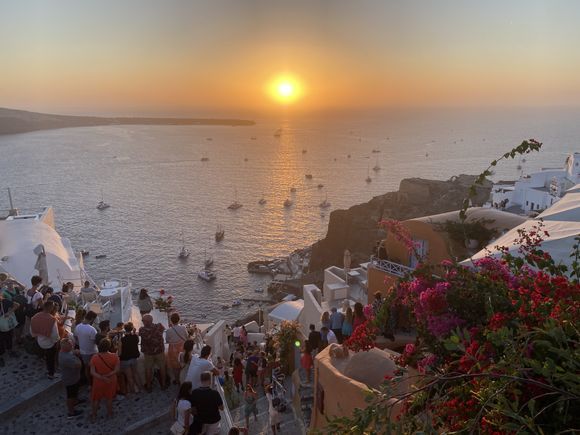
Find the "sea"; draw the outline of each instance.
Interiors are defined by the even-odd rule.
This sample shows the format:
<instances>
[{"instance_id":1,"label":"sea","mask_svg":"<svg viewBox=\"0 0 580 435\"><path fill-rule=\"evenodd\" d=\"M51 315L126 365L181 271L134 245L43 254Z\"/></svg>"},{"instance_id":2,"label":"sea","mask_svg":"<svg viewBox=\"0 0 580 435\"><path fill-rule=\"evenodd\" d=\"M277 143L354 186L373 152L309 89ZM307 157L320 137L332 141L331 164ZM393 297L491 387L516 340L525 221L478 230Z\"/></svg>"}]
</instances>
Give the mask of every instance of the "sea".
<instances>
[{"instance_id":1,"label":"sea","mask_svg":"<svg viewBox=\"0 0 580 435\"><path fill-rule=\"evenodd\" d=\"M257 310L245 304L224 311L221 306L239 298L261 298L255 289L266 288L271 278L247 273L247 262L284 256L326 236L330 210L343 209L397 189L402 178L417 177L445 180L460 173L479 174L493 160L530 137L543 142L542 152L498 164L493 179L513 179L543 167L562 167L568 153L580 150L580 109L563 108L540 108L532 109L426 109L385 110L305 116L273 116L255 119L254 127L213 126L114 126L61 129L0 136L0 209L9 209L7 188L11 188L16 207L25 210L51 204L55 210L57 231L70 239L75 250L90 250L84 267L97 282L110 278L129 279L135 288L164 289L175 296L175 305L185 319L197 322L237 319ZM217 279L209 284L196 277L206 257L213 256ZM185 261L177 258L183 239L191 254ZM219 223L225 230L225 238L217 244L213 236ZM101 197L112 206L102 212L95 208ZM327 197L332 207L322 214L318 204ZM227 208L236 198L244 207L234 211ZM282 205L287 198L294 202L290 209ZM264 206L257 203L262 197L268 201ZM280 138L273 134L281 128ZM368 174L372 183L364 182ZM107 258L94 258L101 253Z\"/></svg>"}]
</instances>

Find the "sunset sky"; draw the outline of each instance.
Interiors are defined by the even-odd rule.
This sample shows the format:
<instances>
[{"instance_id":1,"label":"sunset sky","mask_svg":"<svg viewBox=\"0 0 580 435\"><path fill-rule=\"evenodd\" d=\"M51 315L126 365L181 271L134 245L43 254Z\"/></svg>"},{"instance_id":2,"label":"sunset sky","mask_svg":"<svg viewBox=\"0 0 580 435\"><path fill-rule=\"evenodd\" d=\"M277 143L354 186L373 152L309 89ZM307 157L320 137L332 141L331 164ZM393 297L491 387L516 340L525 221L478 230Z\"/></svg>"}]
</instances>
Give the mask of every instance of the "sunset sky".
<instances>
[{"instance_id":1,"label":"sunset sky","mask_svg":"<svg viewBox=\"0 0 580 435\"><path fill-rule=\"evenodd\" d=\"M377 0L170 0L20 1L0 0L0 38L1 56L0 106L63 113L123 114L128 113L183 114L272 110L284 103L269 95L269 85L280 75L289 74L300 83L301 94L292 104L294 110L312 110L412 106L513 106L580 105L580 2L573 0L399 1Z\"/></svg>"}]
</instances>

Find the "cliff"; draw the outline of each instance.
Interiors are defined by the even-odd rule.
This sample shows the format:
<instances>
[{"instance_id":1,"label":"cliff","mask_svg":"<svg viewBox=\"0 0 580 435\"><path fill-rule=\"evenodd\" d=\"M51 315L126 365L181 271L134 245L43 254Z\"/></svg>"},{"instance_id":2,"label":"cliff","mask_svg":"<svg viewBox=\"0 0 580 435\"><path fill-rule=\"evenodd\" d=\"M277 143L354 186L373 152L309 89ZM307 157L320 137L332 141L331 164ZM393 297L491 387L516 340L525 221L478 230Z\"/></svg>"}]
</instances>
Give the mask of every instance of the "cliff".
<instances>
[{"instance_id":1,"label":"cliff","mask_svg":"<svg viewBox=\"0 0 580 435\"><path fill-rule=\"evenodd\" d=\"M238 119L200 118L163 118L141 117L103 117L81 116L56 115L16 110L4 108L0 108L0 135L5 134L13 134L22 133L39 130L63 128L93 126L116 125L212 125L241 126L254 125L255 121Z\"/></svg>"},{"instance_id":2,"label":"cliff","mask_svg":"<svg viewBox=\"0 0 580 435\"><path fill-rule=\"evenodd\" d=\"M464 198L468 196L468 190L477 177L470 175L461 175L445 181L411 178L402 180L398 191L375 197L366 203L353 206L347 210L336 210L331 213L326 237L313 245L310 266L310 272L323 269L331 265L342 266L344 249L348 249L352 252L352 265L368 261L376 242L384 237L386 233L376 225L382 219L396 219L401 220L447 212L460 209ZM490 197L491 181L484 186L477 188L477 195L472 205L481 205Z\"/></svg>"}]
</instances>

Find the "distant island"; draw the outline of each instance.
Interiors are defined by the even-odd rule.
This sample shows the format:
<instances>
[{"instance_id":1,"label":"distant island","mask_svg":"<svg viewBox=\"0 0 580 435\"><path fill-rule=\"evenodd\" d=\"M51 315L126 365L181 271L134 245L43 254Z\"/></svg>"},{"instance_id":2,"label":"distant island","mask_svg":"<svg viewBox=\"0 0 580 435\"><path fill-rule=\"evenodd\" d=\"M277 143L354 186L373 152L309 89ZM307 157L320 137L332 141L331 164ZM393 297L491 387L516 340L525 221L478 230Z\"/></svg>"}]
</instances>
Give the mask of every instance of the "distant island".
<instances>
[{"instance_id":1,"label":"distant island","mask_svg":"<svg viewBox=\"0 0 580 435\"><path fill-rule=\"evenodd\" d=\"M253 120L209 118L170 118L138 117L110 117L76 116L46 114L5 108L0 108L0 135L23 133L40 130L79 127L114 125L211 125L234 126L248 126L256 124Z\"/></svg>"}]
</instances>

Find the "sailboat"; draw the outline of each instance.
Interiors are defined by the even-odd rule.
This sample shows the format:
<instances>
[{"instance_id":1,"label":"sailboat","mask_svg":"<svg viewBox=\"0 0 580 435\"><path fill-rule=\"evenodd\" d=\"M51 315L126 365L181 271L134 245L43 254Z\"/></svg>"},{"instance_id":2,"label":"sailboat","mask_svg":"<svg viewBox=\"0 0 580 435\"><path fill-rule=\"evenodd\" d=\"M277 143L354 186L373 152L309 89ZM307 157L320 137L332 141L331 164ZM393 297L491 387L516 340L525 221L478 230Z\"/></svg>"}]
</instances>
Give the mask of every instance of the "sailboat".
<instances>
[{"instance_id":1,"label":"sailboat","mask_svg":"<svg viewBox=\"0 0 580 435\"><path fill-rule=\"evenodd\" d=\"M104 210L110 207L110 206L108 203L104 202L104 198L103 191L101 188L101 200L96 207L99 210Z\"/></svg>"},{"instance_id":2,"label":"sailboat","mask_svg":"<svg viewBox=\"0 0 580 435\"><path fill-rule=\"evenodd\" d=\"M376 164L373 168L373 171L377 172L381 170L381 167L379 165L378 159L377 157Z\"/></svg>"},{"instance_id":3,"label":"sailboat","mask_svg":"<svg viewBox=\"0 0 580 435\"><path fill-rule=\"evenodd\" d=\"M325 209L331 206L331 204L327 199L327 194L325 198L319 205L320 208Z\"/></svg>"},{"instance_id":4,"label":"sailboat","mask_svg":"<svg viewBox=\"0 0 580 435\"><path fill-rule=\"evenodd\" d=\"M219 223L218 225L215 234L215 238L216 242L222 241L225 235L225 231L221 225Z\"/></svg>"},{"instance_id":5,"label":"sailboat","mask_svg":"<svg viewBox=\"0 0 580 435\"><path fill-rule=\"evenodd\" d=\"M287 208L291 207L293 204L292 200L289 199L289 198L284 201L284 207Z\"/></svg>"},{"instance_id":6,"label":"sailboat","mask_svg":"<svg viewBox=\"0 0 580 435\"><path fill-rule=\"evenodd\" d=\"M242 204L238 202L237 189L235 191L235 198L234 202L227 207L228 209L232 210L236 210L242 207Z\"/></svg>"},{"instance_id":7,"label":"sailboat","mask_svg":"<svg viewBox=\"0 0 580 435\"><path fill-rule=\"evenodd\" d=\"M190 251L185 247L185 243L184 239L183 232L181 233L182 239L182 246L179 253L178 257L181 259L184 259L190 256Z\"/></svg>"},{"instance_id":8,"label":"sailboat","mask_svg":"<svg viewBox=\"0 0 580 435\"><path fill-rule=\"evenodd\" d=\"M262 196L260 200L258 201L259 205L265 205L267 202L267 200Z\"/></svg>"},{"instance_id":9,"label":"sailboat","mask_svg":"<svg viewBox=\"0 0 580 435\"><path fill-rule=\"evenodd\" d=\"M366 180L365 178L366 183L370 183L372 182L372 178L370 176L370 171L368 166L367 171L367 175Z\"/></svg>"},{"instance_id":10,"label":"sailboat","mask_svg":"<svg viewBox=\"0 0 580 435\"><path fill-rule=\"evenodd\" d=\"M207 257L207 253L205 249L204 250L204 264L206 269L208 269L213 265L214 261L213 256Z\"/></svg>"}]
</instances>

